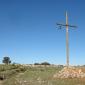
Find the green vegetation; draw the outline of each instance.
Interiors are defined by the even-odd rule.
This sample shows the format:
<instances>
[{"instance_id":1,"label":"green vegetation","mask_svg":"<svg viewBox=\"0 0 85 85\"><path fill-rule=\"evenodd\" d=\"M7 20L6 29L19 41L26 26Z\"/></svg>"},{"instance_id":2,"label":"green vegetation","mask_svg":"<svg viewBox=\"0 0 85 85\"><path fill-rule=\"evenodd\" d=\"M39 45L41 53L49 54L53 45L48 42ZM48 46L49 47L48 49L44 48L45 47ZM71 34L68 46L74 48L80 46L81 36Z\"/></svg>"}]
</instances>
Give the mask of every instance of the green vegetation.
<instances>
[{"instance_id":1,"label":"green vegetation","mask_svg":"<svg viewBox=\"0 0 85 85\"><path fill-rule=\"evenodd\" d=\"M10 57L4 57L2 62L6 64L10 64L11 62Z\"/></svg>"},{"instance_id":2,"label":"green vegetation","mask_svg":"<svg viewBox=\"0 0 85 85\"><path fill-rule=\"evenodd\" d=\"M50 65L50 63L46 62L42 62L41 65Z\"/></svg>"},{"instance_id":3,"label":"green vegetation","mask_svg":"<svg viewBox=\"0 0 85 85\"><path fill-rule=\"evenodd\" d=\"M9 64L11 65L3 64L1 65L0 66L0 80L3 80L8 79L14 75L21 72L25 72L26 71L26 67L25 67L21 65L17 65Z\"/></svg>"},{"instance_id":4,"label":"green vegetation","mask_svg":"<svg viewBox=\"0 0 85 85\"><path fill-rule=\"evenodd\" d=\"M0 65L0 72L1 74L3 71L4 76L6 76L6 79L2 80L1 79L0 85L85 85L85 81L84 77L83 79L75 79L77 78L71 79L54 79L53 76L56 72L58 72L63 68L59 67L46 66L42 67L44 66L36 66L38 67L34 66L36 67L32 66L34 67L30 66L15 65ZM1 69L3 67L4 70ZM85 67L83 68L84 70L85 68Z\"/></svg>"},{"instance_id":5,"label":"green vegetation","mask_svg":"<svg viewBox=\"0 0 85 85\"><path fill-rule=\"evenodd\" d=\"M47 62L44 62L40 63L34 63L34 65L49 65L51 64Z\"/></svg>"}]
</instances>

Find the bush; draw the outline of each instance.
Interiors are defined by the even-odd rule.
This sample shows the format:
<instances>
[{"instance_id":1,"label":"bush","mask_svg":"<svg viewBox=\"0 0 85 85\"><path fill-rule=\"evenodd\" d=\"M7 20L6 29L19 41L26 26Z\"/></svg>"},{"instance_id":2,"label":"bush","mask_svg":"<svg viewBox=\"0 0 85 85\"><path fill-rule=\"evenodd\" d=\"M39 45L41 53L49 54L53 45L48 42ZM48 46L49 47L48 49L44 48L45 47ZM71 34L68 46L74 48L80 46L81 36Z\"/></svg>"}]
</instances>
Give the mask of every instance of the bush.
<instances>
[{"instance_id":1,"label":"bush","mask_svg":"<svg viewBox=\"0 0 85 85\"><path fill-rule=\"evenodd\" d=\"M43 63L40 64L42 65L49 65L51 64L47 62L43 62Z\"/></svg>"},{"instance_id":2,"label":"bush","mask_svg":"<svg viewBox=\"0 0 85 85\"><path fill-rule=\"evenodd\" d=\"M34 63L34 65L41 65L38 63Z\"/></svg>"}]
</instances>

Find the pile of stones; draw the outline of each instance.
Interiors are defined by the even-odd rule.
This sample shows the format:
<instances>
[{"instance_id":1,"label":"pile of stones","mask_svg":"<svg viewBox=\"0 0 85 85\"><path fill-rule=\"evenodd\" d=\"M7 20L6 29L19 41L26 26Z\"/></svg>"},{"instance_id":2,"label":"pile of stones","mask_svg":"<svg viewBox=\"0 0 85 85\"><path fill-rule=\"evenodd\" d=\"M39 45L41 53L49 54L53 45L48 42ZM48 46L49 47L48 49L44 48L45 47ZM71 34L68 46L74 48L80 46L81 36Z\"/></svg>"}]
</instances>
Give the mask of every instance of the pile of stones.
<instances>
[{"instance_id":1,"label":"pile of stones","mask_svg":"<svg viewBox=\"0 0 85 85\"><path fill-rule=\"evenodd\" d=\"M85 72L82 71L82 69L73 67L64 67L63 69L54 75L53 74L53 78L85 78Z\"/></svg>"}]
</instances>

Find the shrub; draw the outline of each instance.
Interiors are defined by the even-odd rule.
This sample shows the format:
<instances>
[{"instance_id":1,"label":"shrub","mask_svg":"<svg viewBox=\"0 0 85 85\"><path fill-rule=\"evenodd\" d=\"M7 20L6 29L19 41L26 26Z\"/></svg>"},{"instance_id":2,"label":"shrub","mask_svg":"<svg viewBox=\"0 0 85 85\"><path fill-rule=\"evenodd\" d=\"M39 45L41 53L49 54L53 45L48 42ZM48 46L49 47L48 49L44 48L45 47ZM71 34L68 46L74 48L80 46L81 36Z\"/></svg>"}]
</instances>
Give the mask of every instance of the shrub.
<instances>
[{"instance_id":1,"label":"shrub","mask_svg":"<svg viewBox=\"0 0 85 85\"><path fill-rule=\"evenodd\" d=\"M38 63L34 63L34 65L41 65Z\"/></svg>"},{"instance_id":2,"label":"shrub","mask_svg":"<svg viewBox=\"0 0 85 85\"><path fill-rule=\"evenodd\" d=\"M51 64L47 62L43 62L43 63L40 64L42 65L49 65Z\"/></svg>"}]
</instances>

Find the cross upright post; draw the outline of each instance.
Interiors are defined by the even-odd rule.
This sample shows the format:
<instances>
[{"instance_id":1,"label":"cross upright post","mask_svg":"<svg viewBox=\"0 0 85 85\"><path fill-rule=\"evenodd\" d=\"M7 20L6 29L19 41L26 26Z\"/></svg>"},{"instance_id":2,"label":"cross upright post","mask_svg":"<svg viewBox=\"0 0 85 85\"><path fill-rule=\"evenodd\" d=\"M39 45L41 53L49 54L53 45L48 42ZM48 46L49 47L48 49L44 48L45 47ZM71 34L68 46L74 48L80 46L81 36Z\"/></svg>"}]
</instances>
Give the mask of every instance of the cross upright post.
<instances>
[{"instance_id":1,"label":"cross upright post","mask_svg":"<svg viewBox=\"0 0 85 85\"><path fill-rule=\"evenodd\" d=\"M70 25L68 23L68 16L66 11L66 24L63 24L57 23L57 27L58 25L61 30L63 28L61 27L66 27L66 66L69 67L69 34L68 30L69 32L69 27L76 28L76 26Z\"/></svg>"},{"instance_id":2,"label":"cross upright post","mask_svg":"<svg viewBox=\"0 0 85 85\"><path fill-rule=\"evenodd\" d=\"M69 66L69 40L68 27L68 16L66 11L66 57L67 61L66 59L67 65L68 68Z\"/></svg>"}]
</instances>

